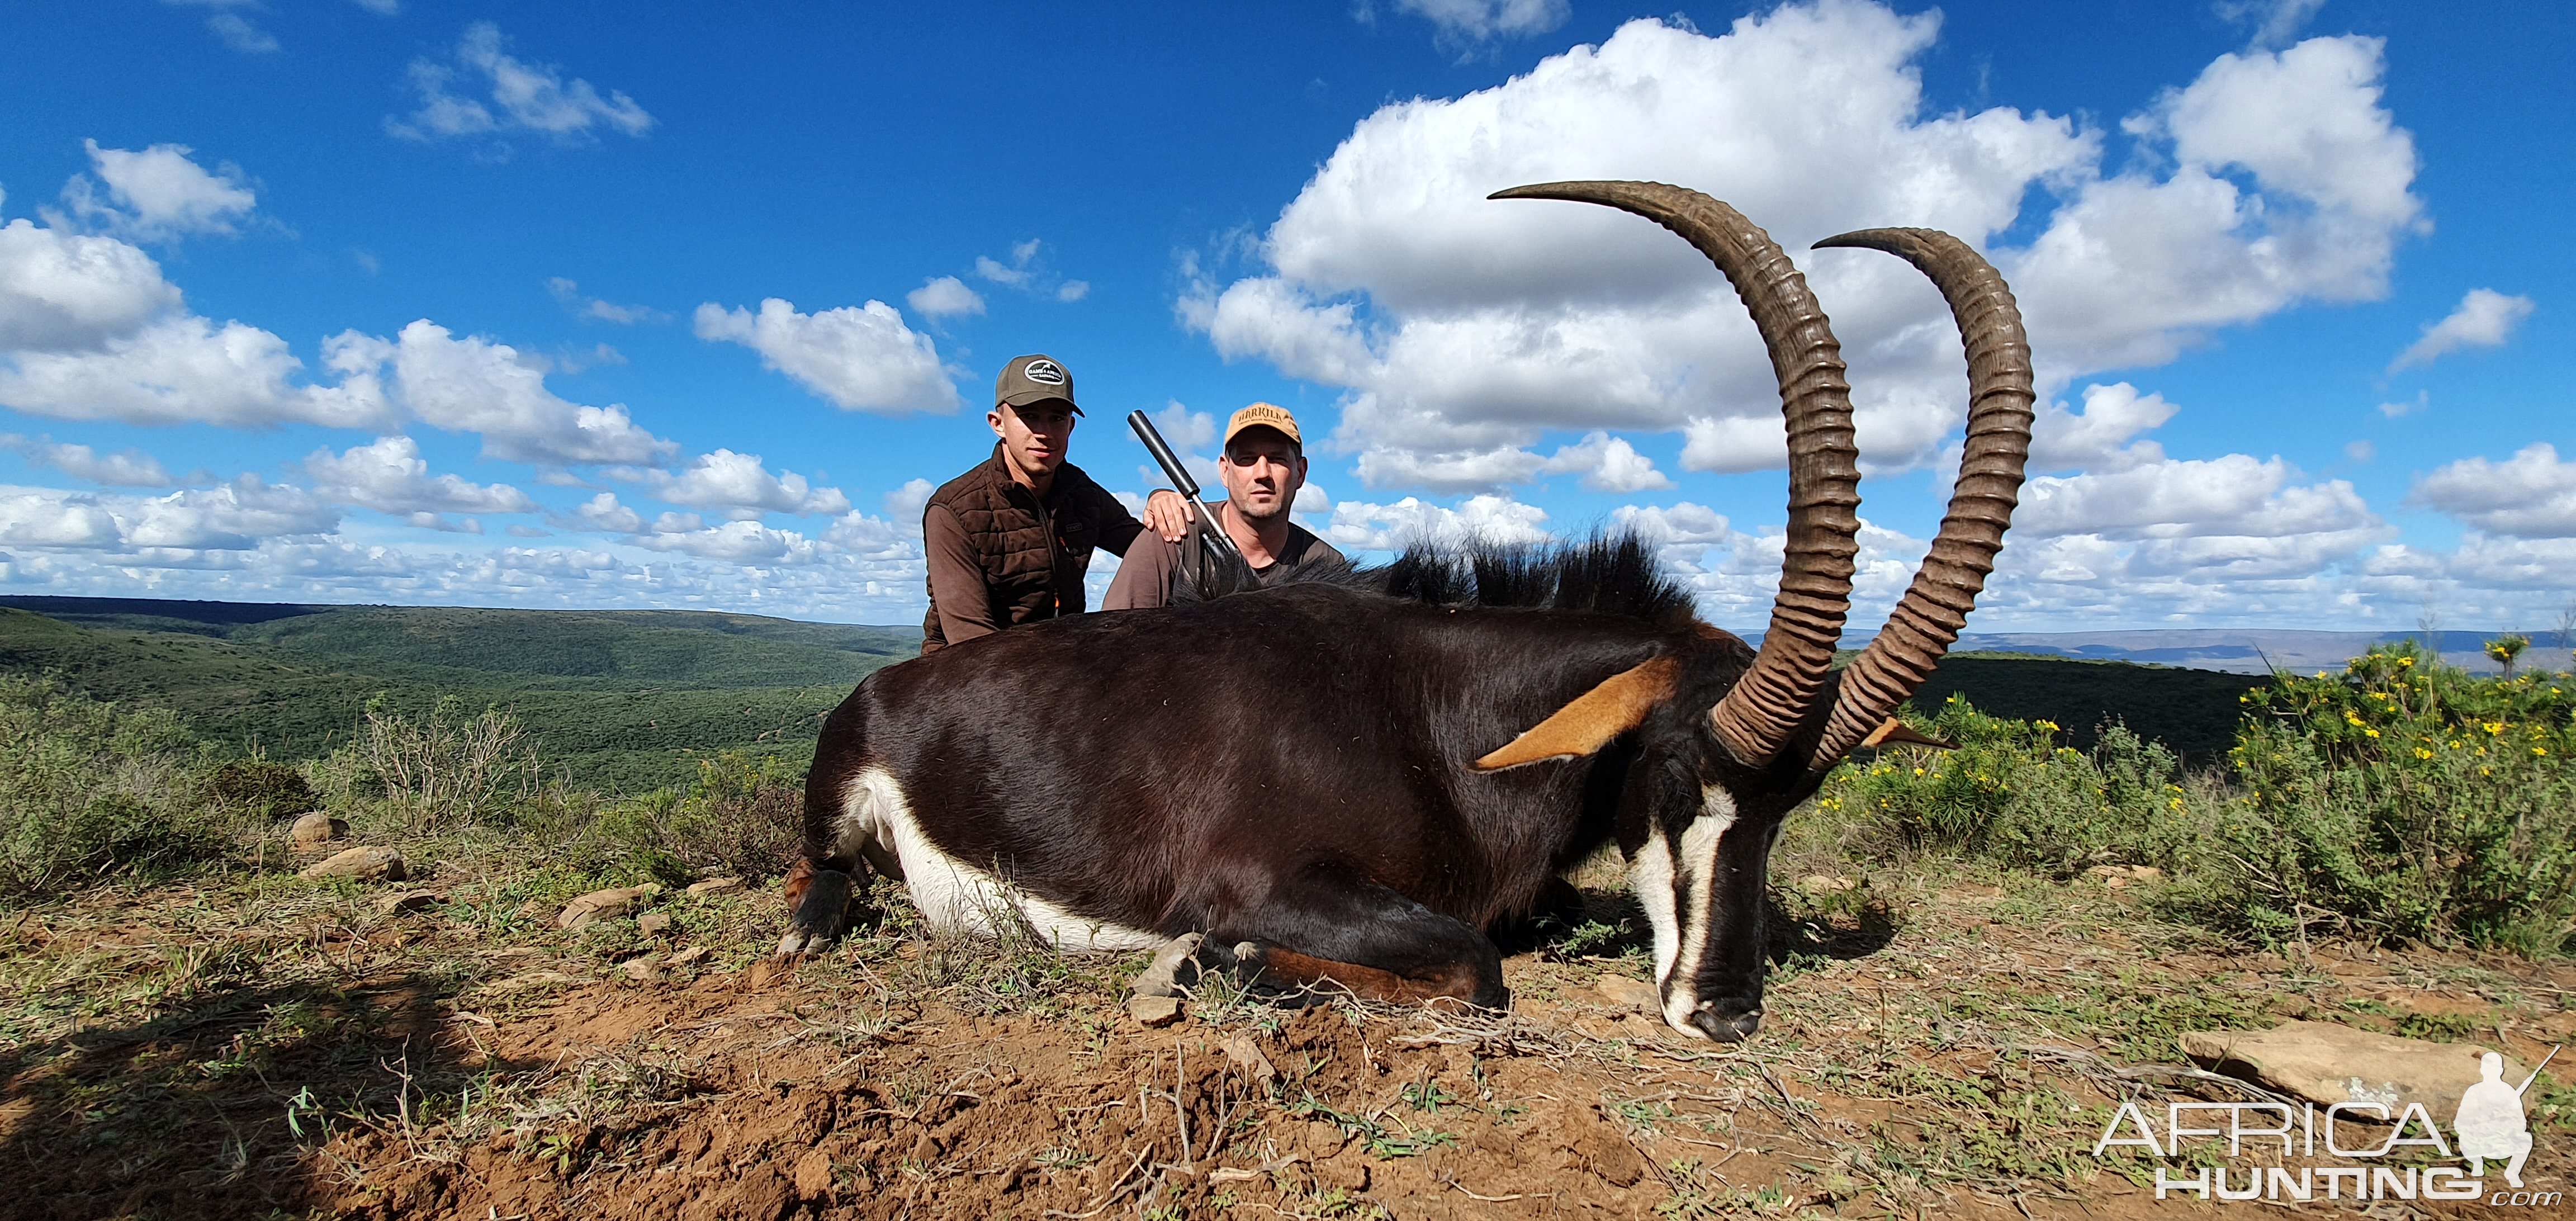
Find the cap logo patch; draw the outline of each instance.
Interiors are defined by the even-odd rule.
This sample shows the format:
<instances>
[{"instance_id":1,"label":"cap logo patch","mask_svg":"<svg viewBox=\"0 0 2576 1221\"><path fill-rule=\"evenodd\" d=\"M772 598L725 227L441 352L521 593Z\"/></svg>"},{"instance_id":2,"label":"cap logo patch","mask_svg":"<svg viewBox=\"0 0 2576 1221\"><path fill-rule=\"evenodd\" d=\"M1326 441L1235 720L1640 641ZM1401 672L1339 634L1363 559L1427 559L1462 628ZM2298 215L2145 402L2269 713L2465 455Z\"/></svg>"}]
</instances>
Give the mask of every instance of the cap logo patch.
<instances>
[{"instance_id":1,"label":"cap logo patch","mask_svg":"<svg viewBox=\"0 0 2576 1221\"><path fill-rule=\"evenodd\" d=\"M1050 360L1041 359L1029 362L1020 372L1026 380L1044 385L1057 386L1066 384L1069 378L1061 366Z\"/></svg>"}]
</instances>

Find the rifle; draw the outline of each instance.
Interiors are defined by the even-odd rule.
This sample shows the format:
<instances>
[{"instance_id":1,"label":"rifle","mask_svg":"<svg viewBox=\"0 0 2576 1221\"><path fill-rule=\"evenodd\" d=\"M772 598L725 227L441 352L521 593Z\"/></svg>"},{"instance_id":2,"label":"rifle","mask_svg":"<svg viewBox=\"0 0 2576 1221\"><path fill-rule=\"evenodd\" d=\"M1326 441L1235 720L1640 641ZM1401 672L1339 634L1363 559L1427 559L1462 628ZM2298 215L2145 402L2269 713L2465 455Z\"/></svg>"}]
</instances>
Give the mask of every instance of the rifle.
<instances>
[{"instance_id":1,"label":"rifle","mask_svg":"<svg viewBox=\"0 0 2576 1221\"><path fill-rule=\"evenodd\" d=\"M1142 409L1131 411L1127 419L1132 429L1161 467L1174 488L1196 509L1205 523L1204 536L1214 539L1222 551L1249 571L1249 564L1237 545L1201 498L1199 486L1168 446Z\"/></svg>"}]
</instances>

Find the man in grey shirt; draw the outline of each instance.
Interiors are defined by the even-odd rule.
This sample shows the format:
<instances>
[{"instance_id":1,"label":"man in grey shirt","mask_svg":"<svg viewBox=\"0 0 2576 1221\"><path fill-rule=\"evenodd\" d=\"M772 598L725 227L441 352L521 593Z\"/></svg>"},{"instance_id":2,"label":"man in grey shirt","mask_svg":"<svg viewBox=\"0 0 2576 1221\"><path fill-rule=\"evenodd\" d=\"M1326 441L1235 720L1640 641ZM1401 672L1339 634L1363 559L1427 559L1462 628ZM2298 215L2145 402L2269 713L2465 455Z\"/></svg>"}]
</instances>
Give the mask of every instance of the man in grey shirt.
<instances>
[{"instance_id":1,"label":"man in grey shirt","mask_svg":"<svg viewBox=\"0 0 2576 1221\"><path fill-rule=\"evenodd\" d=\"M1266 585L1301 565L1348 562L1335 548L1291 521L1290 513L1308 470L1298 426L1289 412L1269 403L1255 403L1233 414L1225 431L1219 470L1229 498L1210 507L1219 524L1242 552L1256 578ZM1198 569L1198 558L1209 545L1203 535L1207 525L1192 513L1187 536L1175 544L1145 532L1128 550L1102 601L1103 611L1164 607L1173 601L1176 582Z\"/></svg>"}]
</instances>

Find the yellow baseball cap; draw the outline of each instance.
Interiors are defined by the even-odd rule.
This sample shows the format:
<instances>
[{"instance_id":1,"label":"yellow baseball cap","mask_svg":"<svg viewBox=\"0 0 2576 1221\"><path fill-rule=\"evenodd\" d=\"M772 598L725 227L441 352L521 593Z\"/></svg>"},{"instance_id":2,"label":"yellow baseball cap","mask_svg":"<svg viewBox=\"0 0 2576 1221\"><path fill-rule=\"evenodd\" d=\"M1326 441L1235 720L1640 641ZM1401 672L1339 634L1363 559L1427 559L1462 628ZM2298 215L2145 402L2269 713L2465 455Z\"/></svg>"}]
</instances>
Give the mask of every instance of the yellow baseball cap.
<instances>
[{"instance_id":1,"label":"yellow baseball cap","mask_svg":"<svg viewBox=\"0 0 2576 1221\"><path fill-rule=\"evenodd\" d=\"M1222 440L1228 445L1240 433L1252 427L1270 427L1282 433L1302 450L1302 437L1293 416L1286 409L1264 402L1256 402L1234 413L1229 420Z\"/></svg>"}]
</instances>

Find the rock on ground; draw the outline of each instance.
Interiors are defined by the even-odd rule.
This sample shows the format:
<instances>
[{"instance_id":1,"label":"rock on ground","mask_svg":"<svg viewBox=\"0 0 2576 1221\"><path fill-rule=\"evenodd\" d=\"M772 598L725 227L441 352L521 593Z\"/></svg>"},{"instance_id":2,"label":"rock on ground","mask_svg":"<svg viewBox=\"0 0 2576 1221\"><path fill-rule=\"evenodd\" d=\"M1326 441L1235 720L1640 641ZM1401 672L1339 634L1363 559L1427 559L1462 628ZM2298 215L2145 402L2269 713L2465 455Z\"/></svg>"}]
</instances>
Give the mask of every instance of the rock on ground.
<instances>
[{"instance_id":1,"label":"rock on ground","mask_svg":"<svg viewBox=\"0 0 2576 1221\"><path fill-rule=\"evenodd\" d=\"M1605 975L1596 983L1596 991L1615 1005L1650 1015L1661 1016L1661 998L1654 985L1645 981L1614 975Z\"/></svg>"},{"instance_id":2,"label":"rock on ground","mask_svg":"<svg viewBox=\"0 0 2576 1221\"><path fill-rule=\"evenodd\" d=\"M1148 1028L1166 1027L1178 1021L1181 1015L1181 1003L1178 998L1169 996L1139 996L1130 997L1127 1008L1130 1016L1141 1025Z\"/></svg>"},{"instance_id":3,"label":"rock on ground","mask_svg":"<svg viewBox=\"0 0 2576 1221\"><path fill-rule=\"evenodd\" d=\"M692 896L702 896L719 895L737 892L745 888L741 878L728 876L702 880L691 884L686 889L686 893Z\"/></svg>"},{"instance_id":4,"label":"rock on ground","mask_svg":"<svg viewBox=\"0 0 2576 1221\"><path fill-rule=\"evenodd\" d=\"M1181 971L1203 942L1203 934L1192 932L1173 938L1158 949L1150 965L1131 983L1131 992L1137 997L1171 997L1180 995Z\"/></svg>"},{"instance_id":5,"label":"rock on ground","mask_svg":"<svg viewBox=\"0 0 2576 1221\"><path fill-rule=\"evenodd\" d=\"M2448 1124L2466 1087L2481 1080L2480 1056L2491 1048L2465 1043L2445 1044L2362 1031L2331 1023L2291 1021L2269 1030L2189 1032L2177 1039L2184 1053L2202 1066L2322 1105L2348 1101L2385 1104L2394 1119L2410 1104L2421 1103L2438 1122ZM2506 1079L2518 1082L2528 1070L2508 1060Z\"/></svg>"},{"instance_id":6,"label":"rock on ground","mask_svg":"<svg viewBox=\"0 0 2576 1221\"><path fill-rule=\"evenodd\" d=\"M297 847L316 847L326 842L344 837L348 832L348 824L344 821L319 811L305 814L294 820L290 834Z\"/></svg>"},{"instance_id":7,"label":"rock on ground","mask_svg":"<svg viewBox=\"0 0 2576 1221\"><path fill-rule=\"evenodd\" d=\"M403 913L425 910L445 902L444 896L428 891L404 891L378 897L375 907L380 915L391 916Z\"/></svg>"},{"instance_id":8,"label":"rock on ground","mask_svg":"<svg viewBox=\"0 0 2576 1221\"><path fill-rule=\"evenodd\" d=\"M406 878L405 863L399 851L387 848L355 847L343 851L300 871L300 876L310 879L347 878L364 881L400 881Z\"/></svg>"},{"instance_id":9,"label":"rock on ground","mask_svg":"<svg viewBox=\"0 0 2576 1221\"><path fill-rule=\"evenodd\" d=\"M624 916L661 892L662 888L658 883L646 883L641 886L594 891L576 898L567 904L558 917L558 926L567 929L579 928L599 920Z\"/></svg>"}]
</instances>

